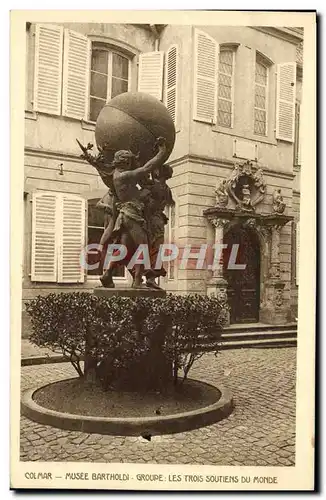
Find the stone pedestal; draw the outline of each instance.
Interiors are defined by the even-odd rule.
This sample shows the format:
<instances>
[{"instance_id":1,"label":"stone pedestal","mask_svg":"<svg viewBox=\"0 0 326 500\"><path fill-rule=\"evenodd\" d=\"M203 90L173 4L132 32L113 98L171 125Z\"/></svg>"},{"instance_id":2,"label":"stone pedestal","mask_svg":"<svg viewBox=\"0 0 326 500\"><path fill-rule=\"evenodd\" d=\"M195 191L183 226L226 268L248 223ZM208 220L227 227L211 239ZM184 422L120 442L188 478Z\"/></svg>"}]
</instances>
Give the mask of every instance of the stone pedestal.
<instances>
[{"instance_id":1,"label":"stone pedestal","mask_svg":"<svg viewBox=\"0 0 326 500\"><path fill-rule=\"evenodd\" d=\"M284 297L284 290L285 284L277 279L270 279L266 284L266 299L261 306L260 315L260 322L268 324L280 325L290 321L290 314L289 307L285 304Z\"/></svg>"},{"instance_id":2,"label":"stone pedestal","mask_svg":"<svg viewBox=\"0 0 326 500\"><path fill-rule=\"evenodd\" d=\"M172 386L173 381L172 364L166 360L163 351L166 331L163 331L154 337L148 338L149 350L140 358L131 362L127 371L123 372L116 384L117 388L122 390L139 391L150 391L152 390L162 392ZM158 290L147 288L138 289L134 288L107 288L99 287L94 289L94 296L109 298L115 296L127 297L135 299L139 297L160 298L164 298L167 293L163 290ZM94 343L92 335L88 335L85 362L85 376L87 381L91 383L95 382L97 378L97 361L91 356L90 351ZM111 360L108 359L101 362L100 368L102 376L107 372L110 373Z\"/></svg>"},{"instance_id":3,"label":"stone pedestal","mask_svg":"<svg viewBox=\"0 0 326 500\"><path fill-rule=\"evenodd\" d=\"M150 288L142 288L140 289L128 287L105 288L100 286L95 288L93 292L95 296L102 297L106 297L106 298L114 296L119 296L132 298L143 297L149 297L153 298L155 297L159 298L163 298L167 295L165 290L158 290Z\"/></svg>"}]
</instances>

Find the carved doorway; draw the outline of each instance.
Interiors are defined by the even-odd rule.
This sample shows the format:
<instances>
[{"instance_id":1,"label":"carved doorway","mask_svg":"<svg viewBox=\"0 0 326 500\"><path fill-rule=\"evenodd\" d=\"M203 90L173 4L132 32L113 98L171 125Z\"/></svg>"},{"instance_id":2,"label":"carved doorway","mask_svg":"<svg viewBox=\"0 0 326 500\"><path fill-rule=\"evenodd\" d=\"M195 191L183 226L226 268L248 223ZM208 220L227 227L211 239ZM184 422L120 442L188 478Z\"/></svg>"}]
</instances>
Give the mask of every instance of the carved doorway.
<instances>
[{"instance_id":1,"label":"carved doorway","mask_svg":"<svg viewBox=\"0 0 326 500\"><path fill-rule=\"evenodd\" d=\"M240 226L235 226L228 231L224 237L224 242L227 246L223 253L223 264L224 276L228 283L228 287L227 291L230 308L230 323L253 323L259 321L260 287L260 245L258 237L255 231L249 228L245 228ZM239 244L235 264L246 264L245 269L230 269L229 262L231 251L234 244Z\"/></svg>"}]
</instances>

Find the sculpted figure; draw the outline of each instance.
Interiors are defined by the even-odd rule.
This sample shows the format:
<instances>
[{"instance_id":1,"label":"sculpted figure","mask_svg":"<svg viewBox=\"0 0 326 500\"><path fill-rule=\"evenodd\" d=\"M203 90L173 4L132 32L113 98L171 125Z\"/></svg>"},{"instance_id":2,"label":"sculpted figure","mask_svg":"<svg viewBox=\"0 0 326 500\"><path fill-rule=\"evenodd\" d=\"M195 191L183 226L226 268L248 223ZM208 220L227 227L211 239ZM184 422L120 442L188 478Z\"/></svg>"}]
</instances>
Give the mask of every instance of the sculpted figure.
<instances>
[{"instance_id":1,"label":"sculpted figure","mask_svg":"<svg viewBox=\"0 0 326 500\"><path fill-rule=\"evenodd\" d=\"M216 197L216 205L221 207L225 207L227 206L229 197L227 191L226 186L227 182L226 180L222 180L216 187L215 191Z\"/></svg>"},{"instance_id":2,"label":"sculpted figure","mask_svg":"<svg viewBox=\"0 0 326 500\"><path fill-rule=\"evenodd\" d=\"M256 172L254 176L255 183L255 187L262 193L265 193L265 183L263 177L263 172L261 168L259 168Z\"/></svg>"},{"instance_id":3,"label":"sculpted figure","mask_svg":"<svg viewBox=\"0 0 326 500\"><path fill-rule=\"evenodd\" d=\"M113 193L111 189L108 190L108 191L96 205L99 209L100 208L104 209L104 228L105 230L108 226L113 215L114 205L114 197Z\"/></svg>"},{"instance_id":4,"label":"sculpted figure","mask_svg":"<svg viewBox=\"0 0 326 500\"><path fill-rule=\"evenodd\" d=\"M171 190L166 182L173 175L173 170L168 164L164 164L156 168L152 173L152 180L143 188L149 190L149 195L145 210L145 216L147 221L149 248L151 266L151 270L145 272L147 286L153 288L159 288L155 281L155 278L166 275L166 272L162 265L160 269L155 269L160 245L164 243L164 228L168 221L164 211L166 206L170 206L174 204Z\"/></svg>"},{"instance_id":5,"label":"sculpted figure","mask_svg":"<svg viewBox=\"0 0 326 500\"><path fill-rule=\"evenodd\" d=\"M250 188L248 184L244 184L242 188L242 204L244 208L251 208L251 193Z\"/></svg>"},{"instance_id":6,"label":"sculpted figure","mask_svg":"<svg viewBox=\"0 0 326 500\"><path fill-rule=\"evenodd\" d=\"M234 188L236 187L236 183L240 174L240 167L239 163L235 163L234 166L234 168L230 177L230 183L233 189Z\"/></svg>"},{"instance_id":7,"label":"sculpted figure","mask_svg":"<svg viewBox=\"0 0 326 500\"><path fill-rule=\"evenodd\" d=\"M115 153L113 163L112 161L113 172L112 179L117 211L116 217L113 217L113 223L106 228L101 239L100 244L105 245L110 241L122 244L127 248L127 255L124 261L120 261L119 264L128 262L140 244L148 244L148 237L146 220L145 215L145 207L142 190L138 188L138 184L151 172L156 168L162 164L166 152L165 139L160 137L156 142L158 151L156 155L143 166L139 166L138 159L131 151L122 150ZM117 263L115 262L110 262L109 267L102 277L101 281L104 287L114 287L113 278L113 270ZM136 288L143 288L142 277L144 272L143 265L135 264L133 271L134 282L132 286Z\"/></svg>"},{"instance_id":8,"label":"sculpted figure","mask_svg":"<svg viewBox=\"0 0 326 500\"><path fill-rule=\"evenodd\" d=\"M273 209L275 213L281 214L284 212L286 205L284 201L283 202L283 197L281 193L281 189L279 188L275 190L273 194Z\"/></svg>"}]
</instances>

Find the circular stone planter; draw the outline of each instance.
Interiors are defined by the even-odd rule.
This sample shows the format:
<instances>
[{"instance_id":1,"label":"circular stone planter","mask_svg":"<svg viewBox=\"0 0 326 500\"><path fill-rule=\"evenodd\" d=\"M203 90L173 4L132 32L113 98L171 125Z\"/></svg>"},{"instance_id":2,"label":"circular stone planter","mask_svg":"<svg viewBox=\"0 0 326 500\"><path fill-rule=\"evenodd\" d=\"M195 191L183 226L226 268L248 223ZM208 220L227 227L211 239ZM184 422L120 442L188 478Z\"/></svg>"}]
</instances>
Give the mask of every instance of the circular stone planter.
<instances>
[{"instance_id":1,"label":"circular stone planter","mask_svg":"<svg viewBox=\"0 0 326 500\"><path fill-rule=\"evenodd\" d=\"M188 379L190 382L216 392L216 401L208 405L189 411L151 417L111 417L82 415L58 411L41 406L33 398L36 392L63 381L27 390L22 394L21 409L23 415L39 423L67 430L101 434L130 436L155 435L170 434L188 431L215 423L230 415L233 408L233 402L231 394L227 389L210 385L200 381Z\"/></svg>"}]
</instances>

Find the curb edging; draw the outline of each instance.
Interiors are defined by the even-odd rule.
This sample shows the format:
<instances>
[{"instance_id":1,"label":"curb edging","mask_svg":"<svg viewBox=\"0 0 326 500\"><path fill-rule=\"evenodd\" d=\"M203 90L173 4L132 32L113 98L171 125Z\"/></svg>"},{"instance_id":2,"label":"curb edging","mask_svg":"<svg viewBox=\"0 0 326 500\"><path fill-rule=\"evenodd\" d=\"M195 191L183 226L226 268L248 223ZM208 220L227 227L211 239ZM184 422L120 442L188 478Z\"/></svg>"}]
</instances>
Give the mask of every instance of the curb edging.
<instances>
[{"instance_id":1,"label":"curb edging","mask_svg":"<svg viewBox=\"0 0 326 500\"><path fill-rule=\"evenodd\" d=\"M207 385L216 388L220 393L220 398L214 403L208 406L187 412L175 414L168 416L153 417L117 418L96 417L70 414L48 409L39 405L32 399L35 392L45 386L40 386L35 388L26 390L22 395L21 406L21 411L23 415L39 423L67 430L108 435L139 436L145 433L152 435L171 434L189 431L215 423L225 418L230 415L233 409L233 399L229 390L223 387L216 387L201 381L195 380L195 382Z\"/></svg>"}]
</instances>

